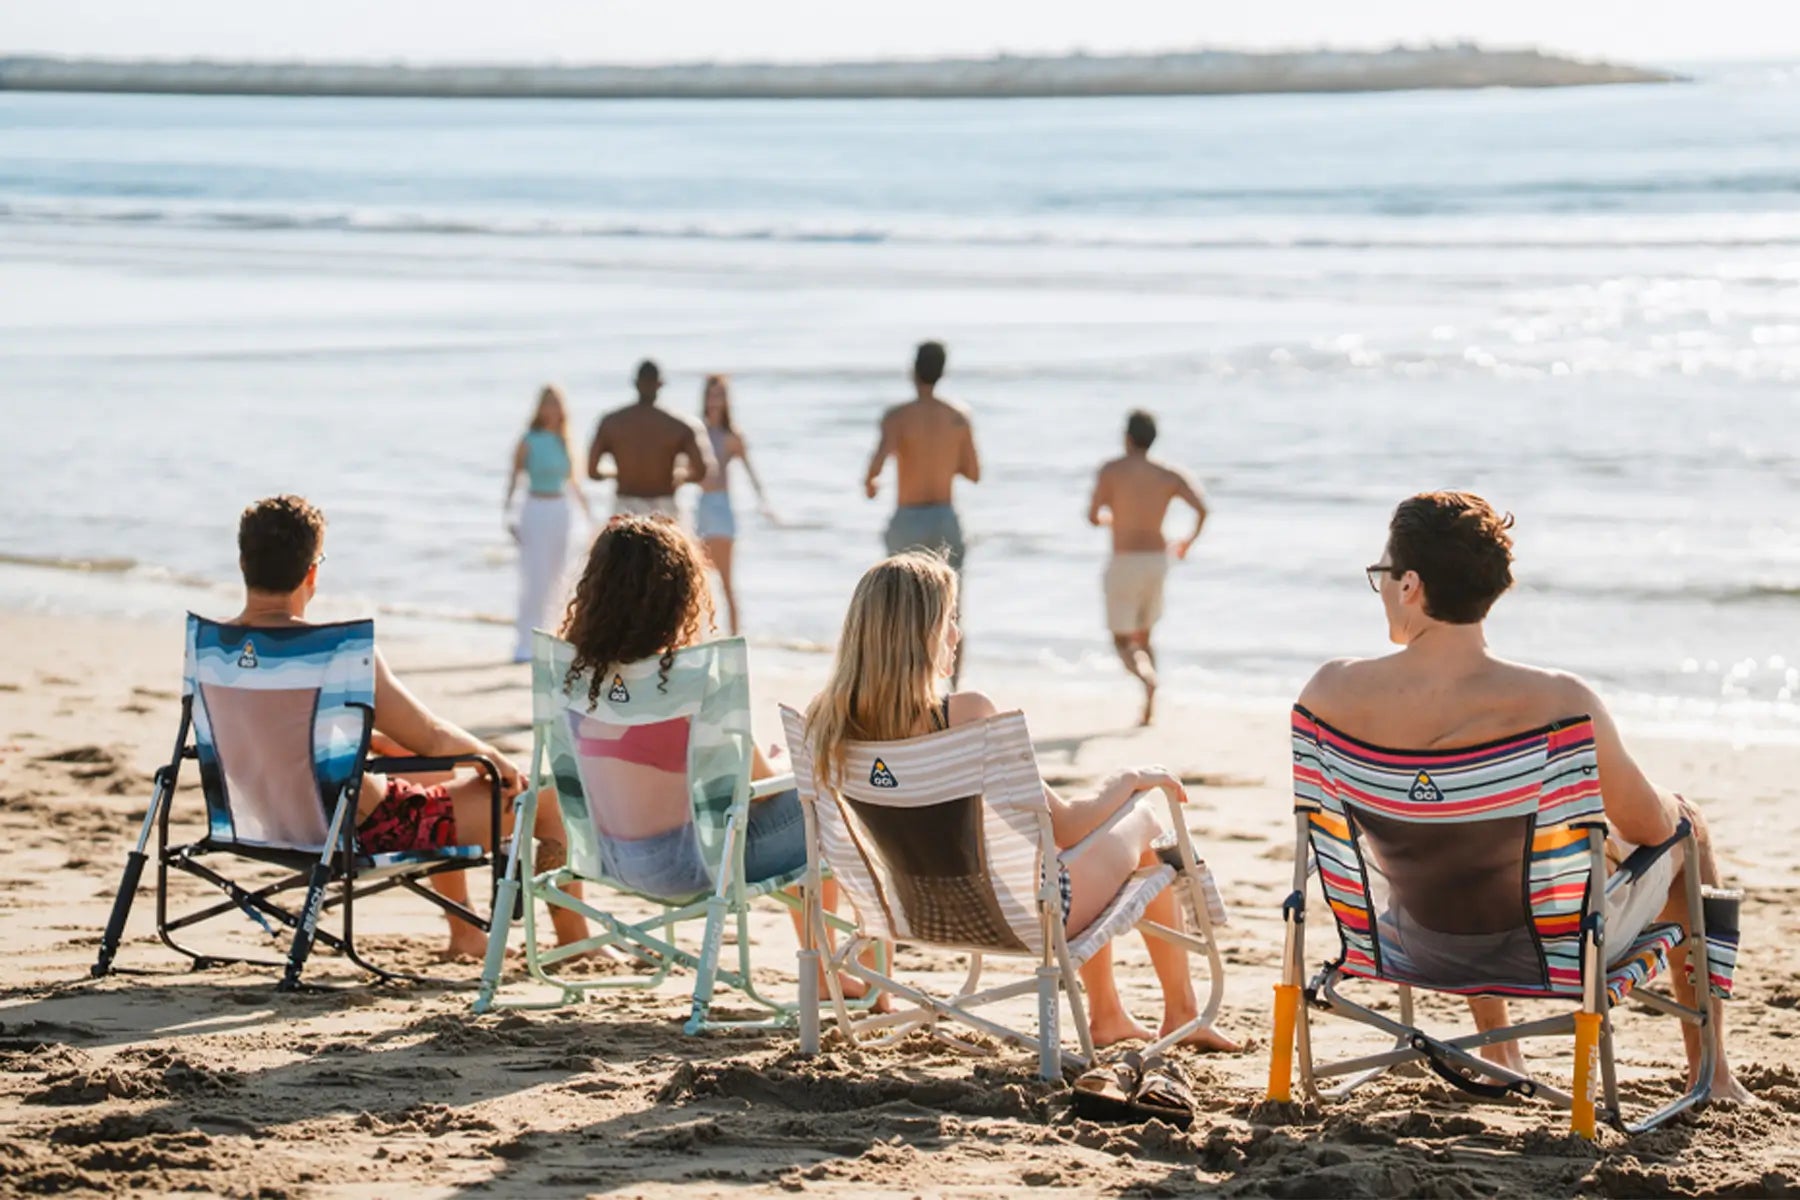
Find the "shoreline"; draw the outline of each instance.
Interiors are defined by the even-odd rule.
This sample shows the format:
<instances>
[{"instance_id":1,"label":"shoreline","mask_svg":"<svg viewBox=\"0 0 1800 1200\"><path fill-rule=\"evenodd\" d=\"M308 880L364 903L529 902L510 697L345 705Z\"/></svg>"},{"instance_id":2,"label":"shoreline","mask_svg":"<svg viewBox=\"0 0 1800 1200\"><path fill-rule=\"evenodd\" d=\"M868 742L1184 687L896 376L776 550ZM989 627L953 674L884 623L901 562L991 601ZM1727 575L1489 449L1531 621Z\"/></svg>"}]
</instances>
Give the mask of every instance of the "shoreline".
<instances>
[{"instance_id":1,"label":"shoreline","mask_svg":"<svg viewBox=\"0 0 1800 1200\"><path fill-rule=\"evenodd\" d=\"M1507 87L1529 88L1679 82L1675 73L1525 50L1492 50L1458 44L1377 51L1249 52L1220 51L1104 56L1072 55L812 63L702 63L647 66L429 65L318 62L110 60L24 56L0 58L0 91L498 99L947 99L1343 93Z\"/></svg>"},{"instance_id":2,"label":"shoreline","mask_svg":"<svg viewBox=\"0 0 1800 1200\"><path fill-rule=\"evenodd\" d=\"M102 559L58 559L0 554L0 624L8 614L62 617L168 628L178 644L179 616L190 610L215 617L237 610L238 586ZM1624 691L1597 684L1622 727L1633 737L1731 747L1800 747L1800 705L1747 702L1748 708L1719 710L1696 698ZM977 647L970 658L971 685L998 694L1051 695L1117 712L1123 721L1141 705L1141 695L1096 631L1093 650L1072 660L1048 652L1006 661ZM499 613L449 613L404 603L374 603L363 597L323 593L314 603L319 620L377 619L384 642L477 656L477 661L504 663L511 636L511 618ZM1159 712L1175 704L1256 716L1284 714L1305 679L1241 678L1189 668L1170 671L1158 695ZM754 663L785 677L823 674L833 647L792 638L746 635Z\"/></svg>"}]
</instances>

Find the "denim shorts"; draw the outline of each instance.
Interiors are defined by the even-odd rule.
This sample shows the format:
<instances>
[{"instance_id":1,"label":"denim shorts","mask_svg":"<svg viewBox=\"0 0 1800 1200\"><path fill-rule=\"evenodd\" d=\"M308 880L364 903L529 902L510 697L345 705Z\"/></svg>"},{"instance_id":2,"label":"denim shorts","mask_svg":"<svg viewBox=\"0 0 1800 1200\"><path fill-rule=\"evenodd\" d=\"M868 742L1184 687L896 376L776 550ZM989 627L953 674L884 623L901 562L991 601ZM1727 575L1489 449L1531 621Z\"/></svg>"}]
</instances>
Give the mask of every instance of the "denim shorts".
<instances>
[{"instance_id":1,"label":"denim shorts","mask_svg":"<svg viewBox=\"0 0 1800 1200\"><path fill-rule=\"evenodd\" d=\"M705 865L693 826L685 825L668 832L641 839L600 838L599 846L601 865L606 875L633 890L657 898L680 899L712 891L715 884ZM750 805L744 856L746 882L754 883L800 870L806 862L804 818L796 790L790 789Z\"/></svg>"},{"instance_id":2,"label":"denim shorts","mask_svg":"<svg viewBox=\"0 0 1800 1200\"><path fill-rule=\"evenodd\" d=\"M700 539L719 538L734 539L737 532L737 524L728 491L702 492L699 498L695 521L695 533Z\"/></svg>"}]
</instances>

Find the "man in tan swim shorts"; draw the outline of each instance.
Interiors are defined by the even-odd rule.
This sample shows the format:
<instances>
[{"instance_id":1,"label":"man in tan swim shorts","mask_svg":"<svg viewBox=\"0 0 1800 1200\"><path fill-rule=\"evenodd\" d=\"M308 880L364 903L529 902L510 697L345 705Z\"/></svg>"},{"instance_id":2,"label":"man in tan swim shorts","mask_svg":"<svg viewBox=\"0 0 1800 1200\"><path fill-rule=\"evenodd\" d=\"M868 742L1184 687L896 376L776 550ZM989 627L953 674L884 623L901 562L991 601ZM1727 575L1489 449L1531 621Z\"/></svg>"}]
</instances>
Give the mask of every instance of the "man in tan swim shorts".
<instances>
[{"instance_id":1,"label":"man in tan swim shorts","mask_svg":"<svg viewBox=\"0 0 1800 1200\"><path fill-rule=\"evenodd\" d=\"M1186 472L1151 458L1148 452L1157 435L1155 418L1139 409L1129 414L1126 425L1124 455L1105 464L1098 472L1089 512L1090 524L1111 526L1113 552L1104 575L1106 617L1116 650L1126 668L1146 689L1140 725L1151 724L1157 683L1156 662L1149 632L1162 614L1164 585L1171 555L1183 560L1205 524L1207 510L1198 486ZM1161 529L1170 503L1178 498L1194 508L1196 519L1192 534L1183 541L1167 542Z\"/></svg>"}]
</instances>

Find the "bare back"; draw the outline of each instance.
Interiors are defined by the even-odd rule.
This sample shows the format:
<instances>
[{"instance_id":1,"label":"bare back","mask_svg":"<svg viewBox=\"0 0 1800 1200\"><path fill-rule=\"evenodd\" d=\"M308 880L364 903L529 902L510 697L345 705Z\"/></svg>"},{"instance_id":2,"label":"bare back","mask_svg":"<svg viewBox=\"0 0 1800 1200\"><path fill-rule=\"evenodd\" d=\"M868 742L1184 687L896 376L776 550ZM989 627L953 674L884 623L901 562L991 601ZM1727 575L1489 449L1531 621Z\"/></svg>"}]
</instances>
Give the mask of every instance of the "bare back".
<instances>
[{"instance_id":1,"label":"bare back","mask_svg":"<svg viewBox=\"0 0 1800 1200\"><path fill-rule=\"evenodd\" d=\"M646 403L636 403L606 414L599 423L590 451L590 476L597 478L600 459L610 454L616 466L618 495L631 497L654 498L671 496L677 487L677 460L686 460L685 481L694 481L709 475L695 422Z\"/></svg>"},{"instance_id":2,"label":"bare back","mask_svg":"<svg viewBox=\"0 0 1800 1200\"><path fill-rule=\"evenodd\" d=\"M1300 703L1319 719L1353 737L1392 750L1439 750L1476 746L1540 728L1564 719L1586 715L1593 718L1604 805L1613 830L1625 840L1641 844L1661 841L1674 829L1674 797L1658 791L1632 758L1603 702L1584 681L1570 674L1515 663L1485 655L1471 661L1444 662L1411 648L1379 658L1328 663L1303 690Z\"/></svg>"},{"instance_id":3,"label":"bare back","mask_svg":"<svg viewBox=\"0 0 1800 1200\"><path fill-rule=\"evenodd\" d=\"M953 481L960 474L975 481L980 473L976 464L972 421L966 409L953 402L934 398L910 401L887 411L882 422L883 447L895 457L897 469L897 503L903 506L946 504L952 503Z\"/></svg>"},{"instance_id":4,"label":"bare back","mask_svg":"<svg viewBox=\"0 0 1800 1200\"><path fill-rule=\"evenodd\" d=\"M1107 463L1100 469L1095 488L1095 507L1109 509L1114 554L1160 552L1168 548L1162 527L1170 504L1192 486L1180 472L1144 455L1128 455Z\"/></svg>"}]
</instances>

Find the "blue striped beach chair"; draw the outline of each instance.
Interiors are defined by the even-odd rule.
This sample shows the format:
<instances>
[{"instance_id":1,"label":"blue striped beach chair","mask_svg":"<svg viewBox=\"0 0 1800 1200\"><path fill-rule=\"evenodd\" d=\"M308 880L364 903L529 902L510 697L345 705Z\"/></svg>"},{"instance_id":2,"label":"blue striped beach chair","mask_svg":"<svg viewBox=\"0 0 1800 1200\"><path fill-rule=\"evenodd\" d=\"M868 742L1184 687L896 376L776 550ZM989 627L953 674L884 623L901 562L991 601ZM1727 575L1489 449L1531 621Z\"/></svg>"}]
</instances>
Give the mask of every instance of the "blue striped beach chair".
<instances>
[{"instance_id":1,"label":"blue striped beach chair","mask_svg":"<svg viewBox=\"0 0 1800 1200\"><path fill-rule=\"evenodd\" d=\"M1140 791L1082 844L1059 851L1024 715L1017 712L897 742L850 744L842 779L828 783L817 779L801 713L784 706L781 711L808 827L808 932L802 947L801 1051L816 1053L820 1039L819 1007L810 1001L823 962L840 1031L851 1045L887 1045L921 1028L959 1050L985 1052L947 1029L952 1023L1036 1052L1042 1079L1060 1078L1065 1067L1085 1068L1095 1057L1077 970L1117 935L1135 928L1198 953L1207 961L1210 986L1200 1015L1142 1050L1146 1058L1214 1022L1223 1001L1224 966L1213 929L1228 917L1208 867L1196 858L1177 800L1166 796L1175 842L1161 863L1134 872L1099 916L1071 938L1065 929L1059 866L1153 794ZM935 995L858 960L888 940L968 954L970 969L955 995ZM826 947L818 887L827 867L855 908L856 932L834 951ZM840 971L891 993L901 1002L892 1013L857 1016L843 1000ZM1169 887L1177 889L1187 928L1172 929L1144 919L1146 906ZM991 1014L993 1005L1022 995L1036 997L1036 1028L1012 1027ZM988 957L1034 965L1029 977L982 987L983 964ZM1065 1050L1060 1034L1060 1006L1067 1000L1080 1051Z\"/></svg>"},{"instance_id":2,"label":"blue striped beach chair","mask_svg":"<svg viewBox=\"0 0 1800 1200\"><path fill-rule=\"evenodd\" d=\"M1454 1086L1482 1098L1540 1097L1569 1110L1572 1131L1593 1139L1597 1116L1630 1133L1655 1127L1707 1097L1712 1071L1711 1007L1704 994L1692 1009L1646 985L1668 970L1668 955L1688 934L1668 922L1608 932L1608 915L1619 921L1634 884L1677 844L1696 862L1694 835L1685 817L1667 843L1635 850L1608 879L1606 833L1591 718L1583 716L1487 744L1443 751L1388 750L1350 738L1296 705L1292 719L1296 835L1293 889L1283 906L1286 929L1282 982L1277 985L1269 1097L1289 1100L1296 1048L1301 1085L1312 1099L1337 1099L1401 1063L1422 1062ZM1633 1125L1622 1116L1613 1048L1613 1016L1628 999L1699 1027L1706 1051L1695 1087ZM1453 994L1534 998L1572 1003L1576 1011L1476 1034L1439 1039L1413 1024L1413 988ZM1474 1055L1478 1048L1517 1039L1574 1037L1574 1082L1570 1092L1512 1073ZM1689 956L1703 963L1713 994L1728 995L1735 961L1736 923L1709 936L1697 869L1685 876L1693 927ZM1311 1013L1329 1012L1369 1025L1396 1039L1392 1050L1331 1062L1313 1060ZM1340 952L1302 987L1310 863L1340 937ZM1398 987L1398 1020L1344 997L1339 985L1354 978ZM1603 1099L1595 1101L1596 1066Z\"/></svg>"},{"instance_id":3,"label":"blue striped beach chair","mask_svg":"<svg viewBox=\"0 0 1800 1200\"><path fill-rule=\"evenodd\" d=\"M538 871L534 839L518 838L510 855L495 910L504 916L492 929L476 1012L496 1007L547 1008L578 1001L594 990L657 987L676 967L695 973L687 1032L792 1027L797 1004L766 995L753 979L750 904L763 897L795 910L801 900L784 892L800 881L804 869L756 882L745 881L745 830L752 801L793 787L791 775L751 783L753 749L747 649L740 637L679 650L666 661L652 659L613 668L592 701L588 675L569 676L574 654L571 645L538 630L533 653L533 785L521 800L520 829L531 829L540 788L554 788L568 841L565 863ZM617 839L605 832L629 827L664 831L660 838L692 839L710 882L690 895L659 895L636 889L616 876ZM527 974L557 992L545 1001L497 998L515 896L522 894ZM546 949L537 945L536 902L577 911L601 928L597 936L569 945ZM610 946L645 964L640 973L575 976L554 973L558 963ZM760 1010L755 1018L722 1020L712 1014L714 992L723 984ZM726 925L735 925L736 965L720 965ZM698 946L678 942L678 926L701 926ZM629 897L643 914L633 918L616 901ZM655 762L672 747L679 749L680 762ZM566 890L579 881L586 899ZM593 900L595 889L618 899Z\"/></svg>"},{"instance_id":4,"label":"blue striped beach chair","mask_svg":"<svg viewBox=\"0 0 1800 1200\"><path fill-rule=\"evenodd\" d=\"M354 944L355 902L399 887L485 928L487 920L423 886L430 875L493 864L498 887L498 862L476 845L373 855L356 846L356 809L363 773L429 773L482 765L492 783L492 829L500 830L501 787L492 764L484 757L369 757L374 711L374 626L372 621L279 628L229 626L189 614L179 730L171 760L155 772L153 799L128 860L92 973L96 978L111 971L155 833L157 936L199 969L239 961L284 968L280 989L294 990L316 941L384 980L405 977L368 962ZM292 933L285 963L219 950L195 950L176 935L233 912L247 916L271 937ZM176 845L169 842L173 801L183 762L196 761L208 824L199 841ZM169 883L172 869L221 889L225 899L179 915L170 914ZM238 882L213 864L232 860L271 865L283 871L274 881ZM319 919L331 907L342 910L341 933L323 930ZM297 912L281 902L295 892L305 896Z\"/></svg>"}]
</instances>

